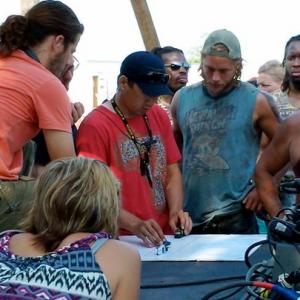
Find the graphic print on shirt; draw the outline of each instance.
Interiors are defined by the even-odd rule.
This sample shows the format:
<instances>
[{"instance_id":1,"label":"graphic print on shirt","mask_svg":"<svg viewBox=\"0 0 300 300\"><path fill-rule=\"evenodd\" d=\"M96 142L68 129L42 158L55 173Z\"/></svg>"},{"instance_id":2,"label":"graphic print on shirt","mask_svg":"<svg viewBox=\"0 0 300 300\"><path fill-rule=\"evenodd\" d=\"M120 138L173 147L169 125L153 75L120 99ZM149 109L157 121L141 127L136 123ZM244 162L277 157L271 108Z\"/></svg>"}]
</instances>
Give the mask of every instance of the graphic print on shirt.
<instances>
[{"instance_id":1,"label":"graphic print on shirt","mask_svg":"<svg viewBox=\"0 0 300 300\"><path fill-rule=\"evenodd\" d=\"M161 207L164 207L166 202L164 194L164 184L166 175L164 170L166 169L166 157L165 148L162 142L160 137L155 135L153 138L152 144L150 149L149 162L150 160L149 166L151 174L153 187L152 188L153 196L154 200L154 204L156 208L161 209ZM140 172L140 158L139 153L135 145L131 140L126 137L119 144L122 161L122 168L127 171L133 171ZM142 151L142 155L144 155L145 147L141 145L144 145L150 142L150 136L145 137L137 138L138 143L141 147L140 148Z\"/></svg>"},{"instance_id":2,"label":"graphic print on shirt","mask_svg":"<svg viewBox=\"0 0 300 300\"><path fill-rule=\"evenodd\" d=\"M272 94L275 100L280 116L283 120L287 118L292 115L300 109L300 108L295 106L291 103L288 94L285 92L281 92L280 90L280 92Z\"/></svg>"},{"instance_id":3,"label":"graphic print on shirt","mask_svg":"<svg viewBox=\"0 0 300 300\"><path fill-rule=\"evenodd\" d=\"M196 172L198 176L202 176L208 174L209 171L214 170L226 170L231 169L224 158L220 154L220 145L224 136L226 133L229 122L235 118L236 114L235 107L231 105L224 107L215 107L211 109L203 109L205 110L194 109L189 112L186 117L187 122L187 126L189 130L189 135L193 142L192 143L191 155L186 158L186 167Z\"/></svg>"}]
</instances>

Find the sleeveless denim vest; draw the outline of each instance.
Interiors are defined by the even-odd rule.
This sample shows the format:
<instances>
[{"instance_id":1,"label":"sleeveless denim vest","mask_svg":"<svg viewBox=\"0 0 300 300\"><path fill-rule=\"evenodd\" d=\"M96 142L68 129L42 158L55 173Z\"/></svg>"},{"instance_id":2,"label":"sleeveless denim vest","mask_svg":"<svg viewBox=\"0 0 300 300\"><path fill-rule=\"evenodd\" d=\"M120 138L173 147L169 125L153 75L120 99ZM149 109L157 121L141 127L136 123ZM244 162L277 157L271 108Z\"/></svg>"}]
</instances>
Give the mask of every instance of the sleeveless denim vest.
<instances>
[{"instance_id":1,"label":"sleeveless denim vest","mask_svg":"<svg viewBox=\"0 0 300 300\"><path fill-rule=\"evenodd\" d=\"M254 171L260 144L260 137L253 125L253 115L258 89L247 83L242 83L227 94L214 98L208 95L201 82L180 90L179 101L177 108L177 117L183 136L183 170L184 188L185 194L184 205L195 225L207 221L217 215L227 214L237 212L241 209L241 202L252 187L249 183Z\"/></svg>"}]
</instances>

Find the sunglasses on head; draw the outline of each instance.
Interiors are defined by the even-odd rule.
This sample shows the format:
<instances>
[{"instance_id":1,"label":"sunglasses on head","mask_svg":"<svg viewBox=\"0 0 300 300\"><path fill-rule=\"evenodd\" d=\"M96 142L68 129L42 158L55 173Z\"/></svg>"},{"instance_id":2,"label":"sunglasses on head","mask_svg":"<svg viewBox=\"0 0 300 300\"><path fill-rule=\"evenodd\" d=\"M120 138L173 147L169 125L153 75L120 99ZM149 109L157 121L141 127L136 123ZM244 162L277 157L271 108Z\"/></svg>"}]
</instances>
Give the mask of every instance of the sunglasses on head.
<instances>
[{"instance_id":1,"label":"sunglasses on head","mask_svg":"<svg viewBox=\"0 0 300 300\"><path fill-rule=\"evenodd\" d=\"M176 71L180 69L181 67L185 69L187 72L190 68L190 64L189 64L185 62L180 63L178 62L173 62L169 64L167 64L163 65L166 67L170 67L172 69L170 70Z\"/></svg>"},{"instance_id":2,"label":"sunglasses on head","mask_svg":"<svg viewBox=\"0 0 300 300\"><path fill-rule=\"evenodd\" d=\"M167 84L169 80L169 78L168 74L159 72L151 71L146 74L142 76L144 81L147 83L154 83L154 84L158 83L163 84Z\"/></svg>"}]
</instances>

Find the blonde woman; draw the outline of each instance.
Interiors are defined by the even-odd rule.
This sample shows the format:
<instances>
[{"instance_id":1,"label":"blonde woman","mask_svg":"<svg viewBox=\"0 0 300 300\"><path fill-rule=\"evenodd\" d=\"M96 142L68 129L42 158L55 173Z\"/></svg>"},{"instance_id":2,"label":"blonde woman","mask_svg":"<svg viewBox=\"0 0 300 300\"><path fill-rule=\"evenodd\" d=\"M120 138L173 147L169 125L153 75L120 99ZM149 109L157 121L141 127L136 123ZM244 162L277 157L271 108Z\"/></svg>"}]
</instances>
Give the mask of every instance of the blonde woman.
<instances>
[{"instance_id":1,"label":"blonde woman","mask_svg":"<svg viewBox=\"0 0 300 300\"><path fill-rule=\"evenodd\" d=\"M284 77L284 68L280 62L276 60L270 60L265 63L259 68L258 72L257 83L260 90L267 92L273 95L275 93L281 92L280 91L281 87Z\"/></svg>"},{"instance_id":2,"label":"blonde woman","mask_svg":"<svg viewBox=\"0 0 300 300\"><path fill-rule=\"evenodd\" d=\"M28 212L21 225L25 232L7 231L0 234L0 299L4 296L19 297L18 299L113 299L138 299L140 278L140 260L137 252L124 243L109 238L115 236L117 228L117 218L119 211L118 184L108 167L96 160L82 157L55 161L48 165L37 182L34 200Z\"/></svg>"}]
</instances>

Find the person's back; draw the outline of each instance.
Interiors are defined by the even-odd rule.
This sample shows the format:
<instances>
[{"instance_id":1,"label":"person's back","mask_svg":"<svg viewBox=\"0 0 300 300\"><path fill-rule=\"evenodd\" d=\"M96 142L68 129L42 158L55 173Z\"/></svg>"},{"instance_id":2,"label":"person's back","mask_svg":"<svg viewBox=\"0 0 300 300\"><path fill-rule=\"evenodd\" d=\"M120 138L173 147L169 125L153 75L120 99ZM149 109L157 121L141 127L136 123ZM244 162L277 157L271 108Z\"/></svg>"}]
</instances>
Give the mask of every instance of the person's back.
<instances>
[{"instance_id":1,"label":"person's back","mask_svg":"<svg viewBox=\"0 0 300 300\"><path fill-rule=\"evenodd\" d=\"M40 128L44 130L51 159L67 156L75 156L74 145L67 142L71 141L71 107L69 99L64 88L57 78L60 78L73 53L76 49L77 44L83 31L83 25L79 23L78 19L71 9L59 1L53 1L45 0L32 7L24 16L18 15L9 16L0 28L0 104L1 136L0 149L1 153L0 160L0 179L9 180L17 180L22 166L22 148L26 142L36 135ZM53 145L59 134L67 140L61 145Z\"/></svg>"},{"instance_id":2,"label":"person's back","mask_svg":"<svg viewBox=\"0 0 300 300\"><path fill-rule=\"evenodd\" d=\"M139 261L138 256L126 243L108 239L107 233L83 234L74 234L66 238L67 242L63 242L56 250L46 254L38 252L36 247L32 247L33 240L31 234L22 234L18 232L10 231L0 235L0 298L7 297L13 297L18 294L19 299L35 299L44 295L45 299L51 299L59 297L66 297L66 299L77 299L77 297L87 297L91 299L131 299L137 299L139 276ZM130 269L131 276L127 276Z\"/></svg>"},{"instance_id":3,"label":"person's back","mask_svg":"<svg viewBox=\"0 0 300 300\"><path fill-rule=\"evenodd\" d=\"M33 6L25 15L10 15L0 27L0 171L0 230L15 228L22 211L22 205L32 197L33 180L29 180L21 176L23 164L23 146L42 129L44 134L50 159L54 160L63 157L69 157L76 156L71 131L71 104L65 89L59 80L76 49L84 27L71 9L60 1L44 0ZM34 157L34 152L28 155Z\"/></svg>"},{"instance_id":4,"label":"person's back","mask_svg":"<svg viewBox=\"0 0 300 300\"><path fill-rule=\"evenodd\" d=\"M36 190L36 197L30 207L28 215L24 219L21 226L26 232L12 231L7 231L0 234L0 298L13 299L17 295L18 299L55 299L60 297L64 299L138 299L140 270L139 254L124 243L109 238L115 235L117 226L118 202L118 184L107 167L98 161L84 158L75 158L67 160L56 161L47 166L39 179Z\"/></svg>"},{"instance_id":5,"label":"person's back","mask_svg":"<svg viewBox=\"0 0 300 300\"><path fill-rule=\"evenodd\" d=\"M23 52L18 50L11 55L0 60L0 119L1 135L0 139L1 143L0 172L1 179L15 179L19 172L22 165L22 148L25 143L39 132L40 128L55 127L67 132L70 131L71 119L71 108L69 100L66 95L64 87L60 84L59 80L42 65L29 57ZM55 115L48 113L52 111L59 106L63 113ZM68 120L64 115L64 111L68 112ZM53 91L49 100L49 90Z\"/></svg>"}]
</instances>

